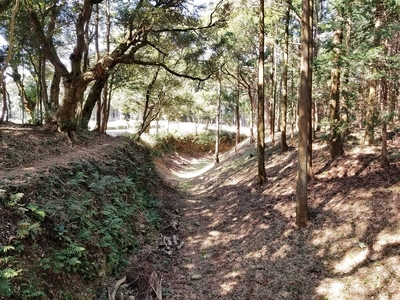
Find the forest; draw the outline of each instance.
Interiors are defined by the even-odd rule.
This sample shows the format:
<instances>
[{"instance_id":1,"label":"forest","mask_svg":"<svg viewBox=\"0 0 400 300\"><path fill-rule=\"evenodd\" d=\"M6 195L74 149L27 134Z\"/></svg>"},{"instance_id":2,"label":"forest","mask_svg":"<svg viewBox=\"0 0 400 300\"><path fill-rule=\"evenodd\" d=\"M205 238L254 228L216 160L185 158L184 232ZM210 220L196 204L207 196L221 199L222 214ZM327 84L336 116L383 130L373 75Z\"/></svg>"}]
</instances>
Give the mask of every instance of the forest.
<instances>
[{"instance_id":1,"label":"forest","mask_svg":"<svg viewBox=\"0 0 400 300\"><path fill-rule=\"evenodd\" d=\"M396 0L228 0L210 1L188 0L0 0L0 153L0 217L5 221L0 227L0 299L116 299L117 294L128 299L397 299L400 276L398 201L400 197L400 126L399 119L400 55L400 2ZM181 127L195 127L195 133L184 135L168 127L174 123ZM121 124L125 137L111 138L112 123ZM159 238L157 250L149 250ZM186 225L177 228L177 219ZM161 124L168 124L164 133ZM53 285L45 278L54 278Z\"/></svg>"}]
</instances>

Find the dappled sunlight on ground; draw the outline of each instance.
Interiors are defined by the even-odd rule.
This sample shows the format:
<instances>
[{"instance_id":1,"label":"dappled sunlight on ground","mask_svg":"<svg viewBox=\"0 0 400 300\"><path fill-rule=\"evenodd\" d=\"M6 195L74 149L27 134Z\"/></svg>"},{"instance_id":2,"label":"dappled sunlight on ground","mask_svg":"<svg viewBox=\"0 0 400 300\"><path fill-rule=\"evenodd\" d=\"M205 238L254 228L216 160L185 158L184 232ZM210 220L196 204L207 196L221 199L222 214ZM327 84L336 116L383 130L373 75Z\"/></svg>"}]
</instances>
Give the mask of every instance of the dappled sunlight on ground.
<instances>
[{"instance_id":1,"label":"dappled sunlight on ground","mask_svg":"<svg viewBox=\"0 0 400 300\"><path fill-rule=\"evenodd\" d=\"M386 247L392 245L400 245L400 232L398 232L398 227L396 226L397 228L394 233L392 229L391 230L385 229L378 234L376 238L376 241L373 245L372 249L376 252L380 252ZM395 225L397 224L392 224Z\"/></svg>"},{"instance_id":2,"label":"dappled sunlight on ground","mask_svg":"<svg viewBox=\"0 0 400 300\"><path fill-rule=\"evenodd\" d=\"M350 249L340 261L335 264L334 271L335 273L339 273L344 274L349 273L354 270L357 266L363 263L367 258L369 254L369 249L364 246L360 245L358 247Z\"/></svg>"},{"instance_id":3,"label":"dappled sunlight on ground","mask_svg":"<svg viewBox=\"0 0 400 300\"><path fill-rule=\"evenodd\" d=\"M337 277L329 277L322 280L317 290L318 293L322 295L329 295L329 299L336 299L340 300L351 299L400 299L400 292L399 288L400 272L399 268L400 262L400 256L393 256L382 260L371 263L354 270L350 275Z\"/></svg>"},{"instance_id":4,"label":"dappled sunlight on ground","mask_svg":"<svg viewBox=\"0 0 400 300\"><path fill-rule=\"evenodd\" d=\"M175 290L174 299L283 299L294 300L327 299L400 299L398 288L400 284L400 236L397 232L400 225L400 173L396 164L386 171L381 170L376 155L368 148L352 152L334 162L329 161L327 145L320 143L315 147L315 181L309 185L310 225L304 229L295 228L295 183L297 154L295 150L280 155L279 146L268 147L266 166L268 183L261 187L256 184L256 167L255 147L241 144L240 151L223 154L220 164L214 165L206 172L179 185L186 194L181 221L181 232L186 244L179 259L185 262L185 268L176 270L178 278L189 278L190 286L170 278L171 290ZM201 280L190 280L192 274L201 274ZM184 165L178 172L185 173Z\"/></svg>"}]
</instances>

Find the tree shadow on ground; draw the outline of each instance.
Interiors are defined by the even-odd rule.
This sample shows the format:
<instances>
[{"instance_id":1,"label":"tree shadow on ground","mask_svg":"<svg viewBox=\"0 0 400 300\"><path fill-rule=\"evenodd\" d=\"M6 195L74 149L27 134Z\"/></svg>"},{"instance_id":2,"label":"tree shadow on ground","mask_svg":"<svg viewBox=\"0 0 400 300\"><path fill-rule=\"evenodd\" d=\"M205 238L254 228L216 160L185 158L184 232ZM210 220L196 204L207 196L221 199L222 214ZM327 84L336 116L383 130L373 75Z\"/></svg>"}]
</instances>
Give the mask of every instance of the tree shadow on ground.
<instances>
[{"instance_id":1,"label":"tree shadow on ground","mask_svg":"<svg viewBox=\"0 0 400 300\"><path fill-rule=\"evenodd\" d=\"M349 156L323 170L327 156L320 160L315 167L317 178L309 187L309 201L312 218L310 225L304 229L297 229L294 224L295 210L295 189L296 151L281 154L275 149L270 150L266 167L269 183L262 187L256 186L256 175L257 163L252 155L255 150L250 147L246 150L232 155L234 159L224 162L190 182L190 194L183 198L186 203L181 220L183 225L181 229L182 238L186 241L185 249L170 261L182 281L169 281L173 299L321 299L325 297L329 299L370 299L370 295L380 295L384 293L394 293L390 284L386 289L382 282L395 282L400 279L400 260L397 254L397 238L392 230L399 225L398 215L400 195L398 166L394 165L384 172L372 164L372 156ZM395 271L379 272L388 266L395 261ZM366 278L365 286L359 291L360 282ZM190 279L195 274L202 275L200 280ZM370 279L375 275L380 276L379 280ZM335 291L338 285L340 292Z\"/></svg>"}]
</instances>

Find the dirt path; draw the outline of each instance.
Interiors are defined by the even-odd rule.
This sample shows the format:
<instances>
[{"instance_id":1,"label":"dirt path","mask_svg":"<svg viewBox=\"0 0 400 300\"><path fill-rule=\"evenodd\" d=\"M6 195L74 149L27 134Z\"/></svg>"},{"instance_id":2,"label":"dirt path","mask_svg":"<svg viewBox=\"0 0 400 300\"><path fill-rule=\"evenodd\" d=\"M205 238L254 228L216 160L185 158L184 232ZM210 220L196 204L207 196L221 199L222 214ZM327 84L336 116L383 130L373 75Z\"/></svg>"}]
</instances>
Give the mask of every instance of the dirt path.
<instances>
[{"instance_id":1,"label":"dirt path","mask_svg":"<svg viewBox=\"0 0 400 300\"><path fill-rule=\"evenodd\" d=\"M224 156L219 165L213 166L212 157L191 160L187 157L177 156L169 157L164 164L156 164L170 183L184 192L176 204L178 208L176 216L179 223L179 230L174 232L185 242L184 247L170 256L163 254L164 290L167 299L293 299L400 299L398 284L400 280L400 252L393 248L400 240L394 228L400 228L399 212L400 186L400 175L398 161L383 173L379 166L379 161L372 153L378 149L348 149L347 155L332 164L329 160L325 143L315 146L315 165L316 179L309 189L309 199L312 221L308 228L298 230L294 224L296 151L281 154L278 147L269 148L267 168L269 183L262 187L256 186L256 171L255 148L243 144L237 155L233 151Z\"/></svg>"},{"instance_id":2,"label":"dirt path","mask_svg":"<svg viewBox=\"0 0 400 300\"><path fill-rule=\"evenodd\" d=\"M102 135L87 134L80 140L72 144L60 134L55 134L31 125L5 124L0 124L0 140L2 151L0 158L0 181L18 183L22 183L36 174L47 172L50 168L66 166L67 164L87 159L102 159L117 148L122 146L126 141L121 138Z\"/></svg>"}]
</instances>

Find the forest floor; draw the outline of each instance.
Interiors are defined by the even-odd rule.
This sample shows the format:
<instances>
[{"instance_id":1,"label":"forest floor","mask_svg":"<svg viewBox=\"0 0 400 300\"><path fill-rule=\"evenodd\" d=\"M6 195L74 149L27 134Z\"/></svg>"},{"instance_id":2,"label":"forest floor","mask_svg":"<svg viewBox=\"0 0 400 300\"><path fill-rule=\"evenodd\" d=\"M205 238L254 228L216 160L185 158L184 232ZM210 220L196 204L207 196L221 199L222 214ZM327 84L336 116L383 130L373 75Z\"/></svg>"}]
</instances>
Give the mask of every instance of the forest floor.
<instances>
[{"instance_id":1,"label":"forest floor","mask_svg":"<svg viewBox=\"0 0 400 300\"><path fill-rule=\"evenodd\" d=\"M294 300L323 299L400 299L400 165L399 138L389 142L390 167L384 170L380 166L380 151L379 142L374 146L362 146L360 134L356 132L348 136L344 156L335 161L329 160L329 150L326 142L317 139L313 145L313 159L315 179L308 187L308 199L311 215L310 225L300 230L295 225L295 202L297 151L292 147L288 153L281 153L279 143L274 146L268 145L266 165L268 183L261 187L257 185L257 162L255 146L245 140L236 151L232 150L222 155L220 164L214 165L212 156L198 158L177 154L155 161L158 168L171 185L182 191L181 198L176 198L175 206L179 208L176 217L180 225L178 235L185 243L184 247L170 256L165 255L163 289L171 293L169 299L290 299Z\"/></svg>"},{"instance_id":2,"label":"forest floor","mask_svg":"<svg viewBox=\"0 0 400 300\"><path fill-rule=\"evenodd\" d=\"M281 153L279 145L268 144L266 162L268 184L257 186L257 162L255 145L244 140L237 148L220 155L220 164L214 164L212 154L194 155L176 153L156 158L155 165L167 184L158 191L163 205L164 218L160 241L143 249L137 265L126 272L156 272L157 278L150 276L140 284L149 284L164 299L273 299L303 300L314 299L400 299L400 163L399 138L389 142L390 168L380 168L380 145L364 147L358 134L354 133L347 138L344 157L330 162L327 143L317 138L313 146L313 163L315 178L309 185L308 194L311 219L307 228L298 229L295 225L295 201L297 152L293 146L287 153ZM30 127L1 125L1 139L3 143L18 143L14 149L21 149L20 153L2 148L0 167L0 179L23 180L57 165L62 165L74 160L104 157L105 153L121 145L123 138L89 135L85 143L72 146L60 136L36 130L33 136Z\"/></svg>"}]
</instances>

